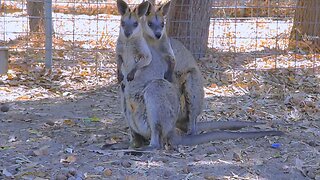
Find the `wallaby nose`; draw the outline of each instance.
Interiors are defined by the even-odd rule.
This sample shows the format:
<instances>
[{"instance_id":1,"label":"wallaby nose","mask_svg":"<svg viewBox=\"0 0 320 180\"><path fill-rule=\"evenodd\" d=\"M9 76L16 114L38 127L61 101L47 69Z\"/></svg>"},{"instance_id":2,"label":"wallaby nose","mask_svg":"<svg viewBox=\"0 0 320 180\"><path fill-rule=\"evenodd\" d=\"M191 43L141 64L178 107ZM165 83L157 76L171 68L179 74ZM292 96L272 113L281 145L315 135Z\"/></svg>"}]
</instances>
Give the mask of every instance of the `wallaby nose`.
<instances>
[{"instance_id":1,"label":"wallaby nose","mask_svg":"<svg viewBox=\"0 0 320 180\"><path fill-rule=\"evenodd\" d=\"M124 33L127 38L131 35L131 32L127 31L124 32Z\"/></svg>"},{"instance_id":2,"label":"wallaby nose","mask_svg":"<svg viewBox=\"0 0 320 180\"><path fill-rule=\"evenodd\" d=\"M161 37L161 33L155 33L155 37L158 39L162 38Z\"/></svg>"}]
</instances>

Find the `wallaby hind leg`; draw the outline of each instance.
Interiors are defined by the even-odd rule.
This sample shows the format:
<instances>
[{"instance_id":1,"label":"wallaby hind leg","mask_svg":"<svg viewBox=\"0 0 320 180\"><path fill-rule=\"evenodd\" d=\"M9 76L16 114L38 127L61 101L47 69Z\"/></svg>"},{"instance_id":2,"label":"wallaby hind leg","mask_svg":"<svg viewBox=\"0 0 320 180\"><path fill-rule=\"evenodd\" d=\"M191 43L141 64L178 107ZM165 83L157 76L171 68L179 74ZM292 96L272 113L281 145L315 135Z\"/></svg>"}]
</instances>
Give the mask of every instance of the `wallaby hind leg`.
<instances>
[{"instance_id":1,"label":"wallaby hind leg","mask_svg":"<svg viewBox=\"0 0 320 180\"><path fill-rule=\"evenodd\" d=\"M152 124L150 128L151 128L151 136L150 143L148 147L149 150L157 149L161 149L162 148L161 135L161 125L159 124Z\"/></svg>"},{"instance_id":2,"label":"wallaby hind leg","mask_svg":"<svg viewBox=\"0 0 320 180\"><path fill-rule=\"evenodd\" d=\"M160 124L161 116L161 110L158 106L158 104L164 103L162 102L161 102L157 92L155 87L152 87L155 85L150 83L147 89L144 94L144 97L146 109L147 119L151 133L150 142L149 147L143 149L146 150L161 149L161 136L162 128ZM163 89L159 88L158 90L159 92ZM152 93L153 90L153 95Z\"/></svg>"},{"instance_id":3,"label":"wallaby hind leg","mask_svg":"<svg viewBox=\"0 0 320 180\"><path fill-rule=\"evenodd\" d=\"M196 134L196 122L198 117L201 113L203 108L204 94L203 86L202 81L201 74L195 69L194 69L187 74L186 80L184 84L184 93L186 101L186 107L188 115L188 121L189 119L188 126L188 134Z\"/></svg>"},{"instance_id":4,"label":"wallaby hind leg","mask_svg":"<svg viewBox=\"0 0 320 180\"><path fill-rule=\"evenodd\" d=\"M161 147L161 136L162 128L160 124L159 123L159 112L158 114L159 109L151 106L148 106L149 103L146 103L147 116L148 122L150 129L151 133L150 142L148 147L144 148L144 150L149 150L160 149ZM149 99L148 102L150 102Z\"/></svg>"}]
</instances>

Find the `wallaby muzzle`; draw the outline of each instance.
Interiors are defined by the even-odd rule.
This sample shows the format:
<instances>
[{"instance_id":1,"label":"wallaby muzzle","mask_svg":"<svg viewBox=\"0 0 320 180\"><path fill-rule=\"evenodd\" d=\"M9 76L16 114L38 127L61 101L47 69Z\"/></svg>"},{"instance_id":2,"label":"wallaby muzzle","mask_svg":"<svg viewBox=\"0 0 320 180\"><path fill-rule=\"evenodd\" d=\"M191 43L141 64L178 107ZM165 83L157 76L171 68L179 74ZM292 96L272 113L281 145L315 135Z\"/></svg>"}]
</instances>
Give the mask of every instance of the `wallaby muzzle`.
<instances>
[{"instance_id":1,"label":"wallaby muzzle","mask_svg":"<svg viewBox=\"0 0 320 180\"><path fill-rule=\"evenodd\" d=\"M158 39L160 39L162 35L161 33L155 33L155 37Z\"/></svg>"},{"instance_id":2,"label":"wallaby muzzle","mask_svg":"<svg viewBox=\"0 0 320 180\"><path fill-rule=\"evenodd\" d=\"M124 31L125 36L128 38L131 36L132 32L128 31Z\"/></svg>"}]
</instances>

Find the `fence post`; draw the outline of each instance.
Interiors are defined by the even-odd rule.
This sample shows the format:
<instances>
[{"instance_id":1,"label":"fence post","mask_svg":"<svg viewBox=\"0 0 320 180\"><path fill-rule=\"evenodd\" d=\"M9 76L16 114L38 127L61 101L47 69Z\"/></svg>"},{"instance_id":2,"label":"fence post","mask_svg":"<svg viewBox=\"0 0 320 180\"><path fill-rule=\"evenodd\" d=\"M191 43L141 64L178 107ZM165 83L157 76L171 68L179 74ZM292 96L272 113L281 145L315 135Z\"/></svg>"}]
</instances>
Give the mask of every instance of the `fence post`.
<instances>
[{"instance_id":1,"label":"fence post","mask_svg":"<svg viewBox=\"0 0 320 180\"><path fill-rule=\"evenodd\" d=\"M52 69L52 30L53 32L52 23L52 0L45 0L45 34L46 38L45 43L45 65L46 69Z\"/></svg>"},{"instance_id":2,"label":"fence post","mask_svg":"<svg viewBox=\"0 0 320 180\"><path fill-rule=\"evenodd\" d=\"M4 47L0 46L0 75L2 74L6 74L8 70L8 49L9 49L8 47Z\"/></svg>"}]
</instances>

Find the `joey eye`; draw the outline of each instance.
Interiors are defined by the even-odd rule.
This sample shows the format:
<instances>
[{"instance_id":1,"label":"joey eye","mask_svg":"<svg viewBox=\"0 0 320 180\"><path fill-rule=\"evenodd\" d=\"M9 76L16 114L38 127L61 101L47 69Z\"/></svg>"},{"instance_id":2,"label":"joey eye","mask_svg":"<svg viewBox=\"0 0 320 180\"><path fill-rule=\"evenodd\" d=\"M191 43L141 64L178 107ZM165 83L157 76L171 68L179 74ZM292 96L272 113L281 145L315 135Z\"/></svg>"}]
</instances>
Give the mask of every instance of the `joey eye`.
<instances>
[{"instance_id":1,"label":"joey eye","mask_svg":"<svg viewBox=\"0 0 320 180\"><path fill-rule=\"evenodd\" d=\"M138 26L138 22L136 22L133 24L135 28L136 27Z\"/></svg>"},{"instance_id":2,"label":"joey eye","mask_svg":"<svg viewBox=\"0 0 320 180\"><path fill-rule=\"evenodd\" d=\"M164 26L164 22L162 22L161 25L162 29Z\"/></svg>"},{"instance_id":3,"label":"joey eye","mask_svg":"<svg viewBox=\"0 0 320 180\"><path fill-rule=\"evenodd\" d=\"M151 27L152 25L152 23L150 22L148 22L148 26Z\"/></svg>"},{"instance_id":4,"label":"joey eye","mask_svg":"<svg viewBox=\"0 0 320 180\"><path fill-rule=\"evenodd\" d=\"M122 27L125 26L125 22L123 21L121 21L121 25Z\"/></svg>"}]
</instances>

